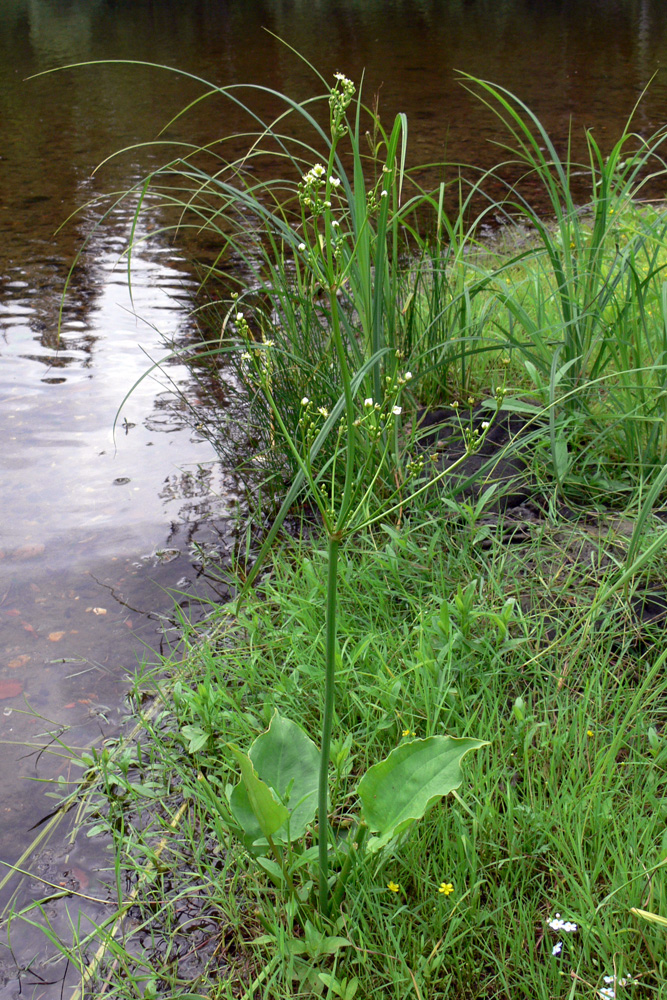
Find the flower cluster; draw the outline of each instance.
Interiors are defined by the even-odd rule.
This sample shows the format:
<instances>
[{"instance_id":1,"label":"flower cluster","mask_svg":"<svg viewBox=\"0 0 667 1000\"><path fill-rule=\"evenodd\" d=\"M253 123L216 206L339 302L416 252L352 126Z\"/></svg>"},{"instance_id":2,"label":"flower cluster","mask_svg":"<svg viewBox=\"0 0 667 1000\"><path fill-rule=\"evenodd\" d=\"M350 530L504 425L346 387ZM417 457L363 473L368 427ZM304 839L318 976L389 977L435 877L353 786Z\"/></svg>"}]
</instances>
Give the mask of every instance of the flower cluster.
<instances>
[{"instance_id":1,"label":"flower cluster","mask_svg":"<svg viewBox=\"0 0 667 1000\"><path fill-rule=\"evenodd\" d=\"M556 913L555 918L547 922L550 929L556 932L562 932L567 934L577 932L578 926L576 923L562 919L559 913ZM563 946L563 941L557 941L552 950L552 956L557 957L561 955Z\"/></svg>"},{"instance_id":2,"label":"flower cluster","mask_svg":"<svg viewBox=\"0 0 667 1000\"><path fill-rule=\"evenodd\" d=\"M336 82L330 93L329 99L331 132L334 141L345 135L348 127L345 123L345 113L355 93L355 85L343 74L338 72L333 75Z\"/></svg>"},{"instance_id":3,"label":"flower cluster","mask_svg":"<svg viewBox=\"0 0 667 1000\"><path fill-rule=\"evenodd\" d=\"M611 976L604 976L603 980L606 985L598 990L598 996L603 1000L615 1000L616 996L616 986L626 987L638 981L630 977L624 977L619 979L614 975Z\"/></svg>"},{"instance_id":4,"label":"flower cluster","mask_svg":"<svg viewBox=\"0 0 667 1000\"><path fill-rule=\"evenodd\" d=\"M555 919L553 919L548 922L548 926L554 931L562 931L565 933L575 933L578 929L578 924L568 921L562 920L559 913L556 913Z\"/></svg>"},{"instance_id":5,"label":"flower cluster","mask_svg":"<svg viewBox=\"0 0 667 1000\"><path fill-rule=\"evenodd\" d=\"M302 205L311 211L313 215L321 215L328 205L326 197L326 168L320 163L316 163L309 171L304 174L299 185L299 199Z\"/></svg>"},{"instance_id":6,"label":"flower cluster","mask_svg":"<svg viewBox=\"0 0 667 1000\"><path fill-rule=\"evenodd\" d=\"M234 321L236 324L236 328L239 332L240 336L245 340L250 340L250 328L248 325L248 321L242 312L234 313Z\"/></svg>"},{"instance_id":7,"label":"flower cluster","mask_svg":"<svg viewBox=\"0 0 667 1000\"><path fill-rule=\"evenodd\" d=\"M321 216L326 210L332 208L331 194L337 191L341 184L341 179L332 175L327 178L327 171L323 164L318 162L308 171L303 175L298 188L298 194L299 200L303 207L311 212L314 217ZM339 221L334 219L330 222L336 238L339 234L334 231L340 228ZM299 252L304 252L307 248L305 242L299 242L298 247Z\"/></svg>"}]
</instances>

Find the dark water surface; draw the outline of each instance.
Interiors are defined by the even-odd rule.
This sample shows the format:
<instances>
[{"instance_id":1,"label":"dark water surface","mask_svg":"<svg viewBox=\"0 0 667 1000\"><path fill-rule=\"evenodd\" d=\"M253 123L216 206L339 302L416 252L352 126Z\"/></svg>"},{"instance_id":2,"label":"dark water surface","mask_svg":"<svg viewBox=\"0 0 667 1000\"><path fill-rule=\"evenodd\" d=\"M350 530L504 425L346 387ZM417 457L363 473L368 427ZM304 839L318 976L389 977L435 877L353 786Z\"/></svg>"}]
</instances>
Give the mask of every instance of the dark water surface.
<instances>
[{"instance_id":1,"label":"dark water surface","mask_svg":"<svg viewBox=\"0 0 667 1000\"><path fill-rule=\"evenodd\" d=\"M52 807L43 785L26 779L77 776L65 757L38 751L54 732L81 749L118 732L127 675L160 641L160 623L172 607L167 588L202 589L194 540L223 552L236 505L231 482L215 464L213 450L196 429L198 387L185 367L172 362L159 379L145 379L123 409L114 440L112 426L120 403L153 358L162 356L164 339L186 346L198 336L188 308L195 285L186 257L197 252L196 236L173 245L161 238L136 254L131 300L122 255L132 223L129 205L95 231L102 209L92 202L100 193L129 187L165 154L161 147L129 148L153 138L180 108L203 91L199 83L145 67L93 66L26 80L34 73L81 61L133 59L172 65L220 84L251 81L302 99L322 90L308 67L266 30L276 33L314 63L328 81L337 69L363 84L368 102L378 92L385 123L399 110L408 113L411 164L446 159L491 167L502 155L492 141L502 137L495 119L457 80L458 69L511 88L540 116L563 149L571 126L575 151L584 154L583 129L591 127L602 146L611 146L646 84L655 77L635 116L635 129L646 137L667 120L667 4L653 0L263 0L0 0L0 462L2 493L0 528L0 859L15 864L35 834L27 831ZM44 971L45 940L16 923L11 930L12 953L0 952L0 997L60 997L60 987L39 981L63 975ZM103 853L92 844L67 851L57 837L30 861L33 870L56 884L75 876L93 894ZM168 130L166 138L206 142L248 127L228 103L208 103ZM66 295L60 338L57 317L69 266L86 237L90 240ZM22 883L18 900L21 905L43 893L39 883ZM268 115L275 104L256 93L257 110ZM95 166L122 147L130 150L93 173ZM57 905L49 918L67 925ZM18 974L39 953L31 972Z\"/></svg>"}]
</instances>

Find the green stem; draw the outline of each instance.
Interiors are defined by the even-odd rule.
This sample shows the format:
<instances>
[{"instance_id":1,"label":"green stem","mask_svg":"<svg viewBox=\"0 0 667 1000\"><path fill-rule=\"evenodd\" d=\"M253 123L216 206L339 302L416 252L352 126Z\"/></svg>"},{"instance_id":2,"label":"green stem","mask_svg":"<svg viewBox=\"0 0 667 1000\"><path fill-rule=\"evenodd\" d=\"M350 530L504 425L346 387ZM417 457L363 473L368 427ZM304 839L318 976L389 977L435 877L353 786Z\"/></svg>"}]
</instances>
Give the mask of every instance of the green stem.
<instances>
[{"instance_id":1,"label":"green stem","mask_svg":"<svg viewBox=\"0 0 667 1000\"><path fill-rule=\"evenodd\" d=\"M326 627L325 674L325 691L322 724L321 749L318 795L318 816L319 886L320 910L323 917L327 917L329 912L328 868L328 847L329 835L328 812L328 777L335 694L336 621L337 569L340 540L338 536L330 535L328 542L328 563Z\"/></svg>"},{"instance_id":2,"label":"green stem","mask_svg":"<svg viewBox=\"0 0 667 1000\"><path fill-rule=\"evenodd\" d=\"M368 830L367 825L362 822L359 826L353 841L349 843L347 855L333 893L331 908L334 914L337 912L341 905L346 883L353 865L355 864L360 854L365 836Z\"/></svg>"}]
</instances>

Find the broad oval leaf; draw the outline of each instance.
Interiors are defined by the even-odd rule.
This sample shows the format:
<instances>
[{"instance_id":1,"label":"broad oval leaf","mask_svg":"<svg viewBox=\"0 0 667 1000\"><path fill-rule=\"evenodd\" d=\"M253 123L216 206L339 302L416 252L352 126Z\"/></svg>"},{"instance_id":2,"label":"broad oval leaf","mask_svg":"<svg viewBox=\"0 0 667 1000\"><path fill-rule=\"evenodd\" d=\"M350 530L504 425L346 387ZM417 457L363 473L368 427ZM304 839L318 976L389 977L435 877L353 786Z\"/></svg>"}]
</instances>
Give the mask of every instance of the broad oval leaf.
<instances>
[{"instance_id":1,"label":"broad oval leaf","mask_svg":"<svg viewBox=\"0 0 667 1000\"><path fill-rule=\"evenodd\" d=\"M377 850L425 815L430 806L462 783L461 760L470 751L488 744L484 741L471 738L458 738L438 735L401 744L391 752L386 759L372 766L360 781L358 791L365 819L370 829L379 833L366 845L369 850Z\"/></svg>"},{"instance_id":2,"label":"broad oval leaf","mask_svg":"<svg viewBox=\"0 0 667 1000\"><path fill-rule=\"evenodd\" d=\"M308 825L316 816L320 753L317 748L300 726L275 712L268 730L260 735L253 743L248 754L260 778L273 789L277 797L286 807L289 812L289 835L292 840L303 836ZM278 839L287 838L287 829L280 831Z\"/></svg>"},{"instance_id":3,"label":"broad oval leaf","mask_svg":"<svg viewBox=\"0 0 667 1000\"><path fill-rule=\"evenodd\" d=\"M242 789L243 794L235 797L233 792L230 801L230 807L236 820L244 830L247 836L255 838L257 826L264 838L272 837L289 819L289 812L275 797L268 785L258 777L251 758L232 746L230 748L239 762L242 774L241 783L234 790ZM250 809L250 814L246 807L246 802ZM253 817L257 824L252 822Z\"/></svg>"}]
</instances>

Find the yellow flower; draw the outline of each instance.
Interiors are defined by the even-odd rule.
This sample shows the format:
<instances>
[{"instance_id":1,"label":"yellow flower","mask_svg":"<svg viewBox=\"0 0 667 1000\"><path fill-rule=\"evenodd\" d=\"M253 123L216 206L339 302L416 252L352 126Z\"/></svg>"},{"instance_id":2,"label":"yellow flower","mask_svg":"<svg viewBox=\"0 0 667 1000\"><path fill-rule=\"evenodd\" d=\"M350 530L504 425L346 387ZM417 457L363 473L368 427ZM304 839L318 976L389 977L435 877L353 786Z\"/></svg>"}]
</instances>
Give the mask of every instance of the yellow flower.
<instances>
[{"instance_id":1,"label":"yellow flower","mask_svg":"<svg viewBox=\"0 0 667 1000\"><path fill-rule=\"evenodd\" d=\"M452 883L441 882L438 890L440 894L447 896L454 892L454 887Z\"/></svg>"},{"instance_id":2,"label":"yellow flower","mask_svg":"<svg viewBox=\"0 0 667 1000\"><path fill-rule=\"evenodd\" d=\"M415 736L415 732L407 728L402 731L402 736L404 737L408 737Z\"/></svg>"},{"instance_id":3,"label":"yellow flower","mask_svg":"<svg viewBox=\"0 0 667 1000\"><path fill-rule=\"evenodd\" d=\"M400 888L400 885L392 881L390 881L387 885L387 889L395 893L399 892Z\"/></svg>"},{"instance_id":4,"label":"yellow flower","mask_svg":"<svg viewBox=\"0 0 667 1000\"><path fill-rule=\"evenodd\" d=\"M587 730L587 736L589 737L593 737L594 735L594 733L591 729Z\"/></svg>"}]
</instances>

